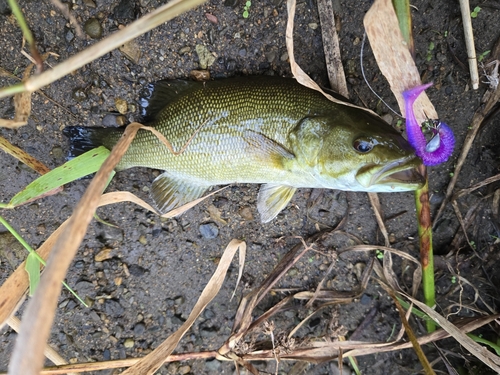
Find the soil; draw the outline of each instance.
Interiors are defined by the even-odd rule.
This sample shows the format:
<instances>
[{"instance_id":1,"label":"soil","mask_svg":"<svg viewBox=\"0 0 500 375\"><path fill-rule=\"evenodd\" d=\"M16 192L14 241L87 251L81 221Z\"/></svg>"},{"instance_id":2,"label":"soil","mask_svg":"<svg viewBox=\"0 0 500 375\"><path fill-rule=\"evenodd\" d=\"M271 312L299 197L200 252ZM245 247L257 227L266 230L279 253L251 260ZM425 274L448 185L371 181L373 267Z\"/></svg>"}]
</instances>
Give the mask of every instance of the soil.
<instances>
[{"instance_id":1,"label":"soil","mask_svg":"<svg viewBox=\"0 0 500 375\"><path fill-rule=\"evenodd\" d=\"M355 290L359 284L359 270L374 254L336 255L336 251L358 241L379 246L384 243L366 194L300 189L286 209L271 223L261 224L256 211L257 185L235 185L215 195L176 219L164 220L132 204L123 203L98 209L99 217L117 228L93 221L65 281L93 306L85 308L63 289L49 342L62 356L75 363L145 356L183 323L214 270L224 248L233 237L247 241L248 249L243 281L236 291L239 297L258 285L290 248L320 230L333 229L345 218L342 229L321 253L309 253L280 281L279 288L315 289L332 261L337 262L327 278L329 287L345 291ZM191 71L201 68L196 46L205 46L216 59L208 69L213 77L265 74L291 76L285 45L286 4L279 0L266 0L250 4L248 19L243 17L244 3L211 1L136 39L141 56L133 62L117 49L43 89L47 96L33 95L33 110L28 125L17 130L0 129L0 135L52 168L64 163L69 145L60 130L71 125L99 126L119 123L116 99L127 102L126 121L140 120L138 98L148 83L167 78L188 78ZM490 194L500 187L493 184L458 199L458 208L470 224L467 232L472 246L467 245L451 205L437 222L433 240L436 256L437 309L450 319L491 313L481 299L475 298L475 290L495 310L499 294L499 231ZM439 207L475 110L479 107L487 85L471 91L459 4L453 0L418 1L413 2L413 28L416 44L416 61L425 81L435 81L435 86L427 91L443 121L453 127L458 144L451 160L429 170L432 213ZM401 325L394 303L373 279L359 300L325 309L297 333L297 338L333 339L342 326L348 338L369 315L370 319L357 339L385 343ZM359 59L363 34L362 19L371 1L333 1L339 14L341 51L352 102L372 108L396 125L397 119L367 87L362 78ZM1 213L34 248L40 245L71 213L90 180L81 180L67 185L62 193ZM48 1L20 2L41 53L52 52L46 63L55 65L96 42L87 35L80 40L67 20ZM178 353L217 349L229 335L240 298L230 298L238 276L235 262L221 291L176 348ZM103 36L87 33L102 38L162 4L156 0L74 0L67 4L81 26L94 17L103 28ZM297 63L318 83L328 86L317 7L314 1L301 1L297 6L295 45ZM379 194L392 246L418 257L418 237L413 193ZM456 188L466 188L500 172L500 123L496 116L484 126L469 155ZM414 374L422 370L414 351L410 350L357 357L362 374ZM22 35L12 15L0 15L0 66L20 77L29 62L20 52ZM478 3L482 9L472 21L478 55L492 48L499 35L500 10L494 1ZM37 176L14 158L3 154L0 160L0 200L6 202ZM196 360L163 365L158 374L234 374L236 370L232 362ZM150 183L159 172L140 168L117 173L108 190L127 190L147 200ZM489 370L450 339L437 343L449 360L462 373L489 374ZM0 226L0 278L3 282L26 255ZM363 63L371 86L395 109L396 103L367 46ZM287 332L306 315L305 302L296 302L291 309L275 317L276 335ZM6 371L17 333L6 327L1 331L0 371ZM336 374L336 362L306 366L302 374ZM424 348L435 369L446 371L434 347ZM0 117L6 118L13 115L13 102L1 100ZM496 343L498 327L486 327L479 333ZM264 373L275 373L275 361L255 364ZM262 312L278 301L280 294L265 299L258 309ZM294 363L280 362L278 374L291 373ZM111 258L100 262L95 258L104 249L111 249ZM404 263L396 262L394 268L404 284ZM12 79L0 78L2 87L15 83ZM210 21L206 14L216 16L216 24ZM447 260L452 267L441 267ZM420 335L424 330L414 325ZM102 374L117 373L109 369Z\"/></svg>"}]
</instances>

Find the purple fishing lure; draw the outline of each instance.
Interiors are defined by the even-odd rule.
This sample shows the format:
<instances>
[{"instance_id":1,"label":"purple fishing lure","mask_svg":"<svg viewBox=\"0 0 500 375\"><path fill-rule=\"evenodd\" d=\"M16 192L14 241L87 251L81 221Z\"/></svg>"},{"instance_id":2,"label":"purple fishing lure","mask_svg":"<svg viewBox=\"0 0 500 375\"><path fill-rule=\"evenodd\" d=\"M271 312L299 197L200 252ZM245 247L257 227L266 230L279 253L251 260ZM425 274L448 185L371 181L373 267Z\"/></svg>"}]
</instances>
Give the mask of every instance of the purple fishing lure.
<instances>
[{"instance_id":1,"label":"purple fishing lure","mask_svg":"<svg viewBox=\"0 0 500 375\"><path fill-rule=\"evenodd\" d=\"M455 140L452 130L445 124L439 121L433 130L434 136L428 144L415 117L413 106L414 102L422 92L432 85L432 83L428 83L403 92L403 96L405 103L406 131L407 131L408 141L416 151L416 155L422 159L424 165L429 166L440 164L448 160L454 150Z\"/></svg>"}]
</instances>

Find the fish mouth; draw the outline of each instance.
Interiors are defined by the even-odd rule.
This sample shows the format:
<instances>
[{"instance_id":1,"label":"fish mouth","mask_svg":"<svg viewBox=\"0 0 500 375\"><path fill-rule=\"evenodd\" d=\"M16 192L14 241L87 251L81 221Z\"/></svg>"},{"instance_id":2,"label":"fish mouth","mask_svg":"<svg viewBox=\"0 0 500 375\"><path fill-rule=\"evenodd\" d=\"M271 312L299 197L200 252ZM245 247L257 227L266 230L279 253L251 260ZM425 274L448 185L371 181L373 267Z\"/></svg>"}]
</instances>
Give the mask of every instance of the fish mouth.
<instances>
[{"instance_id":1,"label":"fish mouth","mask_svg":"<svg viewBox=\"0 0 500 375\"><path fill-rule=\"evenodd\" d=\"M415 157L410 157L394 161L382 166L375 164L369 165L364 167L357 173L356 178L365 188L375 191L404 191L421 189L425 182L425 178L417 169L422 163L420 159Z\"/></svg>"}]
</instances>

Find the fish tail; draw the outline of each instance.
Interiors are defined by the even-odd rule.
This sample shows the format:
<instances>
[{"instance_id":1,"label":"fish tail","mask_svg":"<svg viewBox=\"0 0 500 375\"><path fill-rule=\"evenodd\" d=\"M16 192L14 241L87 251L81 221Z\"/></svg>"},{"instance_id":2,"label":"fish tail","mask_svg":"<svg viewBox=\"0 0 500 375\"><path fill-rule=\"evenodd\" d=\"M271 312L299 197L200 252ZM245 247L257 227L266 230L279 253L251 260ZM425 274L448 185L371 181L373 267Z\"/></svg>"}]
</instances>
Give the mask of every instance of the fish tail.
<instances>
[{"instance_id":1,"label":"fish tail","mask_svg":"<svg viewBox=\"0 0 500 375\"><path fill-rule=\"evenodd\" d=\"M69 159L76 157L90 150L100 146L103 146L111 150L123 133L124 129L110 128L87 127L83 126L70 126L72 127L67 127L63 130L63 134L70 139L70 145L68 155Z\"/></svg>"}]
</instances>

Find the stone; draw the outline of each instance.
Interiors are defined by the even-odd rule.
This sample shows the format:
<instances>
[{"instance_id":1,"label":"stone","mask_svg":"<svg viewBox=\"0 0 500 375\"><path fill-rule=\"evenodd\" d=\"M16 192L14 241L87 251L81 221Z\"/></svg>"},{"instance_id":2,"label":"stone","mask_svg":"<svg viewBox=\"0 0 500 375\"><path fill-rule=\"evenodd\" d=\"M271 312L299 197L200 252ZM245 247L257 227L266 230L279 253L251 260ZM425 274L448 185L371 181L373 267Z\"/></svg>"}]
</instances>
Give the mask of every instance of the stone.
<instances>
[{"instance_id":1,"label":"stone","mask_svg":"<svg viewBox=\"0 0 500 375\"><path fill-rule=\"evenodd\" d=\"M207 224L202 224L199 226L199 230L202 236L207 239L213 239L217 237L219 233L219 229L215 223L205 223Z\"/></svg>"},{"instance_id":2,"label":"stone","mask_svg":"<svg viewBox=\"0 0 500 375\"><path fill-rule=\"evenodd\" d=\"M103 31L102 25L100 23L96 18L91 18L86 21L84 25L84 29L87 35L93 39L98 39L102 37Z\"/></svg>"},{"instance_id":3,"label":"stone","mask_svg":"<svg viewBox=\"0 0 500 375\"><path fill-rule=\"evenodd\" d=\"M198 56L201 69L206 69L212 65L215 61L215 56L210 52L206 46L202 45L196 45L195 50Z\"/></svg>"}]
</instances>

